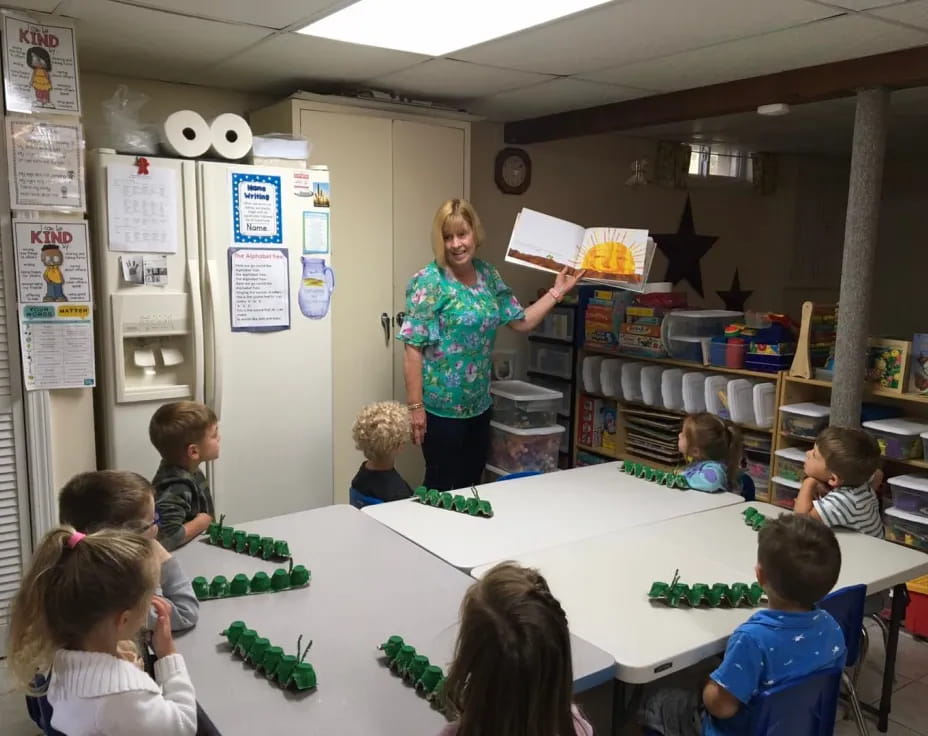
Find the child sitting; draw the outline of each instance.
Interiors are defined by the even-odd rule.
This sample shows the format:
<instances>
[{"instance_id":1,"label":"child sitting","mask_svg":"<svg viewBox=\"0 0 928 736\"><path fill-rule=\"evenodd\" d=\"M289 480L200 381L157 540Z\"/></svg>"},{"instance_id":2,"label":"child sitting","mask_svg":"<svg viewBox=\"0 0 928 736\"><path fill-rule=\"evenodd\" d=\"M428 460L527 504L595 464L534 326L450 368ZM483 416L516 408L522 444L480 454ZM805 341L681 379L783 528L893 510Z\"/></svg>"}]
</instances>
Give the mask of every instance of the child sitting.
<instances>
[{"instance_id":1,"label":"child sitting","mask_svg":"<svg viewBox=\"0 0 928 736\"><path fill-rule=\"evenodd\" d=\"M743 445L740 431L714 414L705 412L687 415L678 438L678 448L689 463L682 473L691 489L707 492L730 491L740 493L741 462Z\"/></svg>"},{"instance_id":2,"label":"child sitting","mask_svg":"<svg viewBox=\"0 0 928 736\"><path fill-rule=\"evenodd\" d=\"M461 622L453 662L443 689L443 698L458 720L441 731L440 736L480 736L484 734L530 734L536 736L592 736L593 730L572 703L573 682L570 637L565 613L538 572L508 562L493 568L467 591L461 607Z\"/></svg>"},{"instance_id":3,"label":"child sitting","mask_svg":"<svg viewBox=\"0 0 928 736\"><path fill-rule=\"evenodd\" d=\"M105 529L124 529L136 532L154 540L158 532L158 519L155 510L155 493L150 483L139 474L121 471L104 470L82 473L72 478L63 488L59 495L59 522L86 534ZM155 594L165 598L170 605L171 631L182 631L193 627L198 620L199 604L191 584L177 560L157 540L153 542L157 558L161 561L159 581ZM157 612L153 607L149 616L149 629L153 629L157 619Z\"/></svg>"},{"instance_id":4,"label":"child sitting","mask_svg":"<svg viewBox=\"0 0 928 736\"><path fill-rule=\"evenodd\" d=\"M879 487L883 475L878 469L881 452L877 440L862 430L838 427L828 427L819 434L813 448L807 454L804 467L807 477L803 482L793 510L798 514L807 514L831 527L849 528L882 539L885 531L880 516L878 499L872 487Z\"/></svg>"},{"instance_id":5,"label":"child sitting","mask_svg":"<svg viewBox=\"0 0 928 736\"><path fill-rule=\"evenodd\" d=\"M38 672L48 678L47 697L54 709L51 727L70 736L103 736L130 732L137 736L172 734L179 736L194 735L197 725L195 693L182 656L176 653L170 627L168 605L153 595L160 574L152 540L128 531L107 530L85 535L66 526L51 531L40 543L12 605L8 654L10 668L18 683L28 691ZM119 643L134 637L144 625L152 604L159 612L151 641L156 655L153 678L121 656Z\"/></svg>"},{"instance_id":6,"label":"child sitting","mask_svg":"<svg viewBox=\"0 0 928 736\"><path fill-rule=\"evenodd\" d=\"M645 700L639 719L645 727L667 736L689 736L751 733L752 700L759 692L821 670L843 665L846 653L843 631L829 613L816 608L816 603L830 591L837 580L841 564L840 548L832 530L804 516L784 515L768 521L759 533L756 575L768 598L768 609L759 611L736 629L729 639L721 665L713 672L701 692L678 690L661 690Z\"/></svg>"},{"instance_id":7,"label":"child sitting","mask_svg":"<svg viewBox=\"0 0 928 736\"><path fill-rule=\"evenodd\" d=\"M413 491L394 467L395 458L400 449L411 440L409 409L395 401L372 403L362 409L353 426L352 433L357 449L367 458L352 481L351 487L363 495L387 502L410 497Z\"/></svg>"},{"instance_id":8,"label":"child sitting","mask_svg":"<svg viewBox=\"0 0 928 736\"><path fill-rule=\"evenodd\" d=\"M195 401L179 401L161 406L153 415L149 427L150 440L161 456L162 460L152 482L156 495L156 507L159 517L158 539L167 550L173 550L206 531L215 514L213 501L207 479L200 468L200 464L218 459L220 446L217 417L209 407Z\"/></svg>"}]
</instances>

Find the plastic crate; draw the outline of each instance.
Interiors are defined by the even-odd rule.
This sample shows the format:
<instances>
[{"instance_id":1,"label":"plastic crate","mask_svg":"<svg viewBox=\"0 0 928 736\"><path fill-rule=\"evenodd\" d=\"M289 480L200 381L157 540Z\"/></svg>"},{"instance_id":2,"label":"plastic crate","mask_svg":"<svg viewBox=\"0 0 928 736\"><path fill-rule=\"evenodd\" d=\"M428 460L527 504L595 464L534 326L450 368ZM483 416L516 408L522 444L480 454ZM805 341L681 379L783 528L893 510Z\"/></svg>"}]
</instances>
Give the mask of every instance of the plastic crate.
<instances>
[{"instance_id":1,"label":"plastic crate","mask_svg":"<svg viewBox=\"0 0 928 736\"><path fill-rule=\"evenodd\" d=\"M804 468L806 453L799 449L790 447L776 451L777 461L777 474L782 477L788 480L799 482L805 477Z\"/></svg>"},{"instance_id":2,"label":"plastic crate","mask_svg":"<svg viewBox=\"0 0 928 736\"><path fill-rule=\"evenodd\" d=\"M561 392L538 386L522 381L499 381L491 383L490 391L493 399L493 419L502 424L513 427L527 428L551 426L556 424L557 416L563 397Z\"/></svg>"},{"instance_id":3,"label":"plastic crate","mask_svg":"<svg viewBox=\"0 0 928 736\"><path fill-rule=\"evenodd\" d=\"M796 499L800 490L800 483L777 476L772 479L770 484L771 492L771 499L772 503L778 506L792 510L794 507Z\"/></svg>"},{"instance_id":4,"label":"plastic crate","mask_svg":"<svg viewBox=\"0 0 928 736\"><path fill-rule=\"evenodd\" d=\"M797 437L814 440L827 425L830 417L830 406L809 402L800 403L781 406L780 410L783 414L783 429L787 434Z\"/></svg>"},{"instance_id":5,"label":"plastic crate","mask_svg":"<svg viewBox=\"0 0 928 736\"><path fill-rule=\"evenodd\" d=\"M928 518L923 517L891 507L886 510L884 517L885 532L887 539L928 553Z\"/></svg>"},{"instance_id":6,"label":"plastic crate","mask_svg":"<svg viewBox=\"0 0 928 736\"><path fill-rule=\"evenodd\" d=\"M529 362L530 370L549 375L570 380L572 373L573 351L571 347L537 342L531 342L530 347L530 358Z\"/></svg>"},{"instance_id":7,"label":"plastic crate","mask_svg":"<svg viewBox=\"0 0 928 736\"><path fill-rule=\"evenodd\" d=\"M893 459L917 459L923 456L923 443L921 435L928 432L928 425L923 422L904 418L869 421L861 426L878 440L882 456Z\"/></svg>"},{"instance_id":8,"label":"plastic crate","mask_svg":"<svg viewBox=\"0 0 928 736\"><path fill-rule=\"evenodd\" d=\"M558 469L558 454L562 436L566 429L559 425L541 428L524 429L507 426L492 420L491 425L491 443L488 463L508 473L529 471L544 472L551 472Z\"/></svg>"},{"instance_id":9,"label":"plastic crate","mask_svg":"<svg viewBox=\"0 0 928 736\"><path fill-rule=\"evenodd\" d=\"M928 474L910 474L889 478L888 483L891 489L894 508L923 516L928 517Z\"/></svg>"}]
</instances>

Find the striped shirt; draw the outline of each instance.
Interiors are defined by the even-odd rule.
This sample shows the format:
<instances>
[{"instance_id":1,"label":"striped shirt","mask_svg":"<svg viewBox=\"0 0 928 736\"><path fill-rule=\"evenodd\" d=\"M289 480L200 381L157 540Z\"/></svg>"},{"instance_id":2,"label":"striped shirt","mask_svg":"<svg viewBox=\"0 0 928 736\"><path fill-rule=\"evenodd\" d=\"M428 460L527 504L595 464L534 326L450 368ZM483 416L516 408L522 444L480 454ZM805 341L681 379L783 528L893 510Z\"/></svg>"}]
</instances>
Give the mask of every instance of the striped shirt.
<instances>
[{"instance_id":1,"label":"striped shirt","mask_svg":"<svg viewBox=\"0 0 928 736\"><path fill-rule=\"evenodd\" d=\"M884 530L879 511L879 505L876 495L868 483L858 487L841 487L833 490L823 497L813 502L814 507L823 522L830 527L843 527L864 533L879 538L884 538Z\"/></svg>"}]
</instances>

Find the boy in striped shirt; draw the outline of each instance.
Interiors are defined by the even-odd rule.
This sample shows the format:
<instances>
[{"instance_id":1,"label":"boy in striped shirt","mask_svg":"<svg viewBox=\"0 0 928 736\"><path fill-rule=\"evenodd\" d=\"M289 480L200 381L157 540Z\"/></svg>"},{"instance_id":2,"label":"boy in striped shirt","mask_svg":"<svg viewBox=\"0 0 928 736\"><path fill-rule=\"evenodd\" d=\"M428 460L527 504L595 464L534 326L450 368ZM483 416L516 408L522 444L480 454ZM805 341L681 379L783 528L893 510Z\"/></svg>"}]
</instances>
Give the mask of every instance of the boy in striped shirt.
<instances>
[{"instance_id":1,"label":"boy in striped shirt","mask_svg":"<svg viewBox=\"0 0 928 736\"><path fill-rule=\"evenodd\" d=\"M807 514L831 527L844 527L882 539L884 534L877 496L874 490L882 482L882 473L878 469L880 458L880 449L876 440L863 430L829 426L819 434L812 450L807 453L804 468L807 477L803 482L793 510L798 514Z\"/></svg>"}]
</instances>

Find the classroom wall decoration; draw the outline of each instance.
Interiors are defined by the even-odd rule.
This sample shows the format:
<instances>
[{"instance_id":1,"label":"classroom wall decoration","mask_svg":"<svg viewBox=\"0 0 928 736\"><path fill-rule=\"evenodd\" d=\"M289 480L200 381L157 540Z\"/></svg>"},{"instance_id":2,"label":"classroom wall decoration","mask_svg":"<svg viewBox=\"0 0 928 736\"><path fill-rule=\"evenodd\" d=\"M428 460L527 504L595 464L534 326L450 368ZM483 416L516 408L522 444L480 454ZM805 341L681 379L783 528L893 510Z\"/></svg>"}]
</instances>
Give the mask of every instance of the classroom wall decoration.
<instances>
[{"instance_id":1,"label":"classroom wall decoration","mask_svg":"<svg viewBox=\"0 0 928 736\"><path fill-rule=\"evenodd\" d=\"M741 290L739 269L735 268L731 285L728 290L715 292L722 300L726 309L733 311L744 312L747 299L753 294L753 290Z\"/></svg>"},{"instance_id":2,"label":"classroom wall decoration","mask_svg":"<svg viewBox=\"0 0 928 736\"><path fill-rule=\"evenodd\" d=\"M87 225L85 221L40 222L15 220L14 225L14 236L19 303L64 302L90 302L91 298Z\"/></svg>"},{"instance_id":3,"label":"classroom wall decoration","mask_svg":"<svg viewBox=\"0 0 928 736\"><path fill-rule=\"evenodd\" d=\"M43 23L38 16L4 11L2 35L3 65L6 109L10 112L80 115L81 111L77 70L77 59L74 29L60 19L49 16L50 24Z\"/></svg>"},{"instance_id":4,"label":"classroom wall decoration","mask_svg":"<svg viewBox=\"0 0 928 736\"><path fill-rule=\"evenodd\" d=\"M9 183L12 209L85 211L84 142L82 125L75 122L46 122L35 119L7 118L6 125L9 166Z\"/></svg>"},{"instance_id":5,"label":"classroom wall decoration","mask_svg":"<svg viewBox=\"0 0 928 736\"><path fill-rule=\"evenodd\" d=\"M688 281L700 296L704 296L700 260L707 253L719 237L696 234L690 198L688 195L677 233L651 235L660 251L666 256L668 263L664 280L676 284L683 280Z\"/></svg>"}]
</instances>

